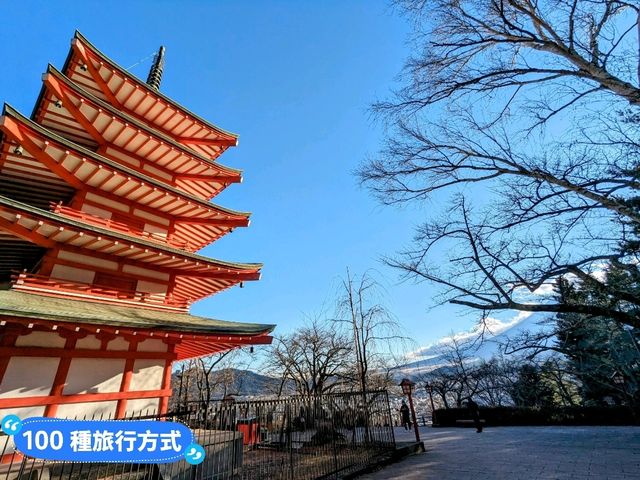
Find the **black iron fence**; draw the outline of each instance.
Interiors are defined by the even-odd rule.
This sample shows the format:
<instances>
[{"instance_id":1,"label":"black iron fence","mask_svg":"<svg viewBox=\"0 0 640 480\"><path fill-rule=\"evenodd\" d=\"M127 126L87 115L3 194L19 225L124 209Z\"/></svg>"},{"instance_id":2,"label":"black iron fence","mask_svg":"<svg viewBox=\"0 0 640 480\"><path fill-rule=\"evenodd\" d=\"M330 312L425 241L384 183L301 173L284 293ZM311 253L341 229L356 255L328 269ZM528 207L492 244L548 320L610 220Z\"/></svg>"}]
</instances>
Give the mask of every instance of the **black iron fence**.
<instances>
[{"instance_id":1,"label":"black iron fence","mask_svg":"<svg viewBox=\"0 0 640 480\"><path fill-rule=\"evenodd\" d=\"M161 417L154 415L137 415L134 419L158 418L181 421L191 428L198 442L206 451L205 462L194 467L183 461L159 465L137 464L60 463L41 461L23 457L13 451L9 437L0 438L0 446L3 462L0 466L0 480L98 480L103 479L128 480L298 479L341 478L376 464L391 456L396 448L388 397L386 391L326 394L320 397L291 397L278 399L235 402L231 400L189 404L181 411L168 414Z\"/></svg>"}]
</instances>

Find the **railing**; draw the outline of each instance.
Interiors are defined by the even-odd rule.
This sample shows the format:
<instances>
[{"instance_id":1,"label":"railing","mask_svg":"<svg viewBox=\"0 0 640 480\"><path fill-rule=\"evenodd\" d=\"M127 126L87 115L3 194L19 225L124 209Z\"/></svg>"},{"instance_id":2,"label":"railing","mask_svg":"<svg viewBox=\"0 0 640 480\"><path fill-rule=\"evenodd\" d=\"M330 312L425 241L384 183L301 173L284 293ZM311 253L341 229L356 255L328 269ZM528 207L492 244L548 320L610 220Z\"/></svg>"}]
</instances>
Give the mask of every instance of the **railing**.
<instances>
[{"instance_id":1,"label":"railing","mask_svg":"<svg viewBox=\"0 0 640 480\"><path fill-rule=\"evenodd\" d=\"M149 308L185 313L191 303L187 300L161 294L136 291L124 291L92 284L80 283L22 272L12 274L12 290L35 292L41 294L71 298L88 299L114 304L142 306Z\"/></svg>"},{"instance_id":2,"label":"railing","mask_svg":"<svg viewBox=\"0 0 640 480\"><path fill-rule=\"evenodd\" d=\"M69 463L57 464L12 456L0 470L0 478L10 479L19 477L29 479L41 472L50 480L84 480L107 479L119 480L166 479L192 480L227 479L297 479L342 478L378 464L391 456L396 449L387 393L383 391L324 395L320 397L298 397L240 402L213 402L206 404L189 404L189 409L161 417L181 421L189 426L206 452L205 462L197 466L190 466L183 460L172 464L156 465L89 464ZM139 415L131 418L138 419L159 417Z\"/></svg>"},{"instance_id":3,"label":"railing","mask_svg":"<svg viewBox=\"0 0 640 480\"><path fill-rule=\"evenodd\" d=\"M55 202L51 202L51 208L53 212L67 217L111 230L118 231L130 235L159 243L168 245L179 249L192 251L192 247L197 247L186 241L178 240L166 234L157 233L145 231L142 229L125 223L103 218L99 216L67 207Z\"/></svg>"}]
</instances>

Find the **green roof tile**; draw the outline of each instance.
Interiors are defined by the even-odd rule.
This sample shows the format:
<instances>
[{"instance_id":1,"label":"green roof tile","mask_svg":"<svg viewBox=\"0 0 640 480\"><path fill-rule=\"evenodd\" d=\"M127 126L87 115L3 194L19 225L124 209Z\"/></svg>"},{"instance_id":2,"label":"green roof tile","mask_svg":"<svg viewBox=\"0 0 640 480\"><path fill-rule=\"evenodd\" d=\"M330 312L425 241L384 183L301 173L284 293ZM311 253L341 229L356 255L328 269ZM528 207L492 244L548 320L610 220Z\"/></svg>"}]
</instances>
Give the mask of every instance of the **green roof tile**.
<instances>
[{"instance_id":1,"label":"green roof tile","mask_svg":"<svg viewBox=\"0 0 640 480\"><path fill-rule=\"evenodd\" d=\"M187 313L174 313L142 308L128 307L97 303L84 300L80 301L8 290L0 290L0 317L15 317L27 319L84 324L103 325L121 328L135 328L168 331L213 334L253 335L272 332L276 325L232 322L191 315Z\"/></svg>"}]
</instances>

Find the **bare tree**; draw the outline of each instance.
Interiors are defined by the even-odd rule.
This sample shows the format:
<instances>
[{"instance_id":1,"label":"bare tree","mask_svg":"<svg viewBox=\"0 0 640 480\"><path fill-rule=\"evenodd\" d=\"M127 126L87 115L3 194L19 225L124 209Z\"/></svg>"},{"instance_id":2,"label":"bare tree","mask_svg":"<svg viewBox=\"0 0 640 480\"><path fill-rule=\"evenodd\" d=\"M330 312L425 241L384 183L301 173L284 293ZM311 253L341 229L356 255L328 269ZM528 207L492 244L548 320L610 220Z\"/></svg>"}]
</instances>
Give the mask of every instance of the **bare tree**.
<instances>
[{"instance_id":1,"label":"bare tree","mask_svg":"<svg viewBox=\"0 0 640 480\"><path fill-rule=\"evenodd\" d=\"M523 404L523 396L530 399L544 391L550 404L561 406L575 406L580 403L577 379L572 373L565 359L560 356L551 356L544 359L533 360L522 357L511 358L507 361L502 356L494 357L486 361L474 359L466 354L454 353L444 365L421 376L421 380L429 384L434 394L434 403L445 408L453 406L462 407L464 399L472 396L482 405L491 407L508 406L516 404ZM523 377L523 372L536 374L528 376ZM451 345L452 352L460 348ZM531 406L524 402L525 406Z\"/></svg>"},{"instance_id":2,"label":"bare tree","mask_svg":"<svg viewBox=\"0 0 640 480\"><path fill-rule=\"evenodd\" d=\"M401 334L399 324L382 302L381 286L368 271L360 276L352 276L348 269L346 276L342 281L335 323L344 326L350 331L354 353L358 387L363 393L374 386L378 388L387 387L392 380L391 371L394 363L392 360L398 348L403 346L406 338Z\"/></svg>"},{"instance_id":3,"label":"bare tree","mask_svg":"<svg viewBox=\"0 0 640 480\"><path fill-rule=\"evenodd\" d=\"M173 397L176 403L175 407L179 408L185 406L190 402L197 402L206 408L215 398L219 398L229 395L242 395L243 376L253 357L245 354L240 349L236 349L188 360L183 363L173 386L175 393Z\"/></svg>"},{"instance_id":4,"label":"bare tree","mask_svg":"<svg viewBox=\"0 0 640 480\"><path fill-rule=\"evenodd\" d=\"M455 378L447 374L441 370L438 369L421 375L419 379L421 383L427 384L431 386L434 399L435 408L439 408L443 407L446 409L451 408L450 398L454 391L457 382Z\"/></svg>"},{"instance_id":5,"label":"bare tree","mask_svg":"<svg viewBox=\"0 0 640 480\"><path fill-rule=\"evenodd\" d=\"M195 361L196 362L195 379L200 402L207 406L211 402L214 385L211 384L215 381L212 375L215 368L219 365L233 352L230 349L229 351L210 356L197 358ZM223 380L229 380L227 375Z\"/></svg>"},{"instance_id":6,"label":"bare tree","mask_svg":"<svg viewBox=\"0 0 640 480\"><path fill-rule=\"evenodd\" d=\"M373 109L389 124L389 138L380 156L360 167L359 176L385 204L421 201L449 190L452 195L451 207L440 217L429 220L416 231L415 247L386 262L402 270L407 276L442 285L442 300L487 312L506 309L529 311L589 313L608 316L628 325L640 327L640 296L621 285L600 284L616 301L616 308L580 303L560 303L541 292L562 275L580 281L599 281L593 274L612 261L637 275L640 183L640 62L639 57L640 7L636 1L610 0L407 0L396 2L415 20L415 55L406 63L405 84L391 101L377 103Z\"/></svg>"},{"instance_id":7,"label":"bare tree","mask_svg":"<svg viewBox=\"0 0 640 480\"><path fill-rule=\"evenodd\" d=\"M461 407L465 399L476 395L480 392L484 373L483 364L474 355L477 345L473 340L460 340L451 336L448 341L440 346L439 351L443 365L426 375L423 380L430 383L442 399L447 409L451 400L457 407Z\"/></svg>"},{"instance_id":8,"label":"bare tree","mask_svg":"<svg viewBox=\"0 0 640 480\"><path fill-rule=\"evenodd\" d=\"M481 362L478 366L475 373L477 384L477 397L480 403L487 406L502 406L511 404L511 399L509 395L510 386L512 385L514 376L514 361L506 361L501 357L494 357L489 360Z\"/></svg>"},{"instance_id":9,"label":"bare tree","mask_svg":"<svg viewBox=\"0 0 640 480\"><path fill-rule=\"evenodd\" d=\"M466 398L473 397L482 404L486 406L500 406L512 404L510 393L515 377L517 366L522 362L521 358L513 357L508 360L501 356L495 356L488 360L481 359L475 355L479 344L473 339L458 339L452 337L440 346L439 353L442 363L432 370L421 375L419 381L430 386L433 394L435 403L445 408L456 407L462 407Z\"/></svg>"},{"instance_id":10,"label":"bare tree","mask_svg":"<svg viewBox=\"0 0 640 480\"><path fill-rule=\"evenodd\" d=\"M321 395L337 388L342 384L343 379L348 373L351 352L349 339L339 331L332 328L328 322L323 322L318 318L314 318L309 324L298 329L289 335L275 337L274 341L269 351L265 366L268 371L281 379L278 395L282 394L284 388L287 381L294 382L297 392L302 395L310 396Z\"/></svg>"}]
</instances>

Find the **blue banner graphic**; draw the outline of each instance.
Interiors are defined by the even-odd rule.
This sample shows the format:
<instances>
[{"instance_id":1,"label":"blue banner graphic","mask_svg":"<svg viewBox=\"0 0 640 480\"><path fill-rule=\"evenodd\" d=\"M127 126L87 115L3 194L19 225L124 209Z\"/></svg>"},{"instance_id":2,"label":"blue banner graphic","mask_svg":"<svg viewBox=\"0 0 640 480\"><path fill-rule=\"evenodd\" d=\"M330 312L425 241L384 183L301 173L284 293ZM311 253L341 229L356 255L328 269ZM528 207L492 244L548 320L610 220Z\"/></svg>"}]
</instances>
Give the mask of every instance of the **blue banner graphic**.
<instances>
[{"instance_id":1,"label":"blue banner graphic","mask_svg":"<svg viewBox=\"0 0 640 480\"><path fill-rule=\"evenodd\" d=\"M1 421L2 430L9 435L13 435L17 450L25 455L39 459L61 461L89 462L146 463L169 463L183 459L192 464L199 464L204 460L205 450L195 442L192 431L186 426L180 423L167 421L66 420L53 418L33 417L21 421L16 415L8 415Z\"/></svg>"}]
</instances>

